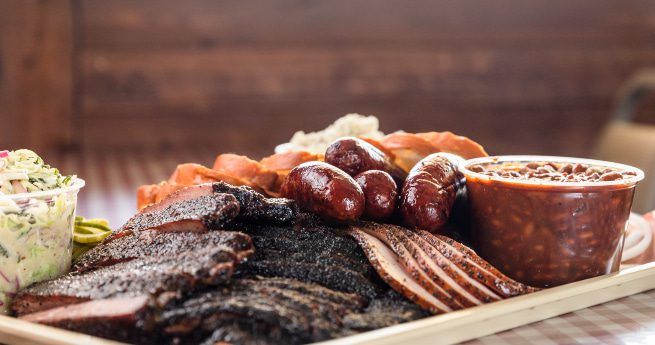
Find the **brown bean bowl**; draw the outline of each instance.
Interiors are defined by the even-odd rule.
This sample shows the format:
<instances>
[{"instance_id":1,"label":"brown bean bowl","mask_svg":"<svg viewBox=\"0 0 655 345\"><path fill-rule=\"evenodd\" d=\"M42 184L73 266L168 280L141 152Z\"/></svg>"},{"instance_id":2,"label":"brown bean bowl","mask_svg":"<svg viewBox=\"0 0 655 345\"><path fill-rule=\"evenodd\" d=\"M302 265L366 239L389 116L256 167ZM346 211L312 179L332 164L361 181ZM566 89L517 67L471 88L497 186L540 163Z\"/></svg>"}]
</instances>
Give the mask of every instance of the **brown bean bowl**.
<instances>
[{"instance_id":1,"label":"brown bean bowl","mask_svg":"<svg viewBox=\"0 0 655 345\"><path fill-rule=\"evenodd\" d=\"M620 263L626 224L632 204L636 184L644 178L644 173L639 169L622 164L588 159L546 156L498 156L472 159L461 165L460 169L465 176L470 214L472 242L477 253L509 276L524 283L539 287L550 287L617 271ZM582 164L631 172L632 176L613 181L576 182L537 180L520 180L508 177L492 176L468 170L473 166L482 164L525 163L531 162L552 162L558 164Z\"/></svg>"}]
</instances>

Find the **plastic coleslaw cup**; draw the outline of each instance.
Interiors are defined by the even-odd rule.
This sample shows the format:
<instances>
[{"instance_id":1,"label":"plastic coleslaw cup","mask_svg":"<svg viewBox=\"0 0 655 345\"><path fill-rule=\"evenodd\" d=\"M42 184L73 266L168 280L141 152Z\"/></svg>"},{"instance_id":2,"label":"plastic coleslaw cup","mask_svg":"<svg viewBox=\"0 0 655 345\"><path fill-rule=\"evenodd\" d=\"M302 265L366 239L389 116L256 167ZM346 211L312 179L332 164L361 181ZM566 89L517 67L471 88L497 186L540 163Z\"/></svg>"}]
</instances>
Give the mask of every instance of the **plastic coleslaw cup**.
<instances>
[{"instance_id":1,"label":"plastic coleslaw cup","mask_svg":"<svg viewBox=\"0 0 655 345\"><path fill-rule=\"evenodd\" d=\"M7 195L0 195L0 203L4 206L0 212L0 314L7 312L12 297L19 290L36 282L51 279L69 271L71 263L73 231L78 192L86 183L81 179L75 178L70 186L51 190Z\"/></svg>"}]
</instances>

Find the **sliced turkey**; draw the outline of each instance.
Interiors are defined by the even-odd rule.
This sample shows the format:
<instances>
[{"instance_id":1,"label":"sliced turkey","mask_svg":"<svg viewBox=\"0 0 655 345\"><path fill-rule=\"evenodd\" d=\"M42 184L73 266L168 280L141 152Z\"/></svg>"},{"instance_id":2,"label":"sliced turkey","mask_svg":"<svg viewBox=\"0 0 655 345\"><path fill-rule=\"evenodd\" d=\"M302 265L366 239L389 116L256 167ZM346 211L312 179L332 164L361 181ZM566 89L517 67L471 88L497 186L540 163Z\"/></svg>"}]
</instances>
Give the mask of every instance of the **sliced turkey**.
<instances>
[{"instance_id":1,"label":"sliced turkey","mask_svg":"<svg viewBox=\"0 0 655 345\"><path fill-rule=\"evenodd\" d=\"M437 236L425 231L415 231L394 225L365 222L349 228L348 233L358 241L372 265L385 282L398 292L432 313L439 313L469 307L531 292L538 290L517 282L504 275L465 246L444 236Z\"/></svg>"},{"instance_id":2,"label":"sliced turkey","mask_svg":"<svg viewBox=\"0 0 655 345\"><path fill-rule=\"evenodd\" d=\"M453 311L446 304L435 297L418 283L411 275L407 273L402 263L398 260L398 256L381 241L372 235L357 229L352 229L348 232L360 245L370 262L382 279L396 291L400 293L410 300L434 314L438 314Z\"/></svg>"}]
</instances>

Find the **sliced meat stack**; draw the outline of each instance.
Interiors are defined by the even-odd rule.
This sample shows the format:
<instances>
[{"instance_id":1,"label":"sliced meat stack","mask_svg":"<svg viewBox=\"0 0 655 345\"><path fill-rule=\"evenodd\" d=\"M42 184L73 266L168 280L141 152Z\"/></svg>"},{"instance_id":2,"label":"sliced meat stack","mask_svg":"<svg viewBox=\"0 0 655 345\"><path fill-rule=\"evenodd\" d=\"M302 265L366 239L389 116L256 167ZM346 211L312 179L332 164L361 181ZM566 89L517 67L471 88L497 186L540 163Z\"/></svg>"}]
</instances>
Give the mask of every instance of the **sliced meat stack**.
<instances>
[{"instance_id":1,"label":"sliced meat stack","mask_svg":"<svg viewBox=\"0 0 655 345\"><path fill-rule=\"evenodd\" d=\"M38 284L20 292L12 305L14 312L26 320L119 340L134 342L143 342L138 339L149 339L156 330L158 312L170 303L198 289L227 283L233 274L236 258L234 251L220 247L162 257L145 257L101 268L84 274L72 273L54 280Z\"/></svg>"},{"instance_id":2,"label":"sliced meat stack","mask_svg":"<svg viewBox=\"0 0 655 345\"><path fill-rule=\"evenodd\" d=\"M161 203L144 209L130 220L121 230L81 257L75 264L71 273L53 280L37 284L22 291L15 298L12 307L15 314L27 320L120 340L134 342L154 342L153 334L158 334L158 314L171 303L184 298L195 291L228 283L235 270L235 266L253 254L254 250L250 236L239 232L207 230L223 227L240 215L241 205L233 194L215 192L211 184L176 192ZM275 204L278 209L283 204Z\"/></svg>"},{"instance_id":3,"label":"sliced meat stack","mask_svg":"<svg viewBox=\"0 0 655 345\"><path fill-rule=\"evenodd\" d=\"M372 223L363 223L349 228L348 233L359 242L371 263L383 280L395 290L433 314L443 313L536 291L536 289L519 283L504 275L478 256L470 249L449 238L420 230L415 231L393 225Z\"/></svg>"}]
</instances>

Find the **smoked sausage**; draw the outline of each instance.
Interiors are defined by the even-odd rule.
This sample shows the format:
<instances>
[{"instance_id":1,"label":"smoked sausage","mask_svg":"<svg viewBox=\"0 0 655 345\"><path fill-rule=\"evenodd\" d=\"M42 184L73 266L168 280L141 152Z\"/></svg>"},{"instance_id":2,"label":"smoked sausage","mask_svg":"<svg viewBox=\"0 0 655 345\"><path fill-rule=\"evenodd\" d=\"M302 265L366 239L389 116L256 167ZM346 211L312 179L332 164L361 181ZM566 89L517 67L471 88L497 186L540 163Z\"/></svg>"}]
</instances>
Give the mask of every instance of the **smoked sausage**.
<instances>
[{"instance_id":1,"label":"smoked sausage","mask_svg":"<svg viewBox=\"0 0 655 345\"><path fill-rule=\"evenodd\" d=\"M355 176L365 171L372 170L381 170L387 172L395 179L397 183L402 183L407 174L399 167L383 152L371 144L361 139L353 137L344 137L333 142L327 149L325 155L325 162L329 163L342 170L351 176Z\"/></svg>"},{"instance_id":2,"label":"smoked sausage","mask_svg":"<svg viewBox=\"0 0 655 345\"><path fill-rule=\"evenodd\" d=\"M410 228L417 228L433 232L437 232L445 225L449 218L459 190L464 183L462 175L458 171L456 165L444 155L440 153L435 153L424 158L413 167L403 185L400 198L400 210L404 225Z\"/></svg>"},{"instance_id":3,"label":"smoked sausage","mask_svg":"<svg viewBox=\"0 0 655 345\"><path fill-rule=\"evenodd\" d=\"M365 206L364 217L372 220L383 221L389 219L392 215L395 209L396 201L398 195L397 186L392 177L386 172L379 170L369 170L359 174L355 177L355 181L359 184L364 194L365 200Z\"/></svg>"},{"instance_id":4,"label":"smoked sausage","mask_svg":"<svg viewBox=\"0 0 655 345\"><path fill-rule=\"evenodd\" d=\"M295 200L300 208L317 214L325 219L341 222L347 222L357 220L363 214L365 207L365 199L362 190L352 177L341 170L327 163L314 161L301 164L291 170L285 179L281 187L281 196Z\"/></svg>"}]
</instances>

